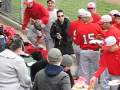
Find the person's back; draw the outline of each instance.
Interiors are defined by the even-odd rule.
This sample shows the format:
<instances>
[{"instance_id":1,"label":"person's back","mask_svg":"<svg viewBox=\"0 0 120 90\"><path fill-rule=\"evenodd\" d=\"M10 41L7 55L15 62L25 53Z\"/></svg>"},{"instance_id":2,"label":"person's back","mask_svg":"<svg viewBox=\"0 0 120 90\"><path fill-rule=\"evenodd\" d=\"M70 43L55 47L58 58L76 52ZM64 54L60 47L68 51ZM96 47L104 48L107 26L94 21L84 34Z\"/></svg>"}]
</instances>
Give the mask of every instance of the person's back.
<instances>
[{"instance_id":1,"label":"person's back","mask_svg":"<svg viewBox=\"0 0 120 90\"><path fill-rule=\"evenodd\" d=\"M42 54L39 52L34 52L31 54L33 59L37 61L37 62L34 63L30 68L31 76L31 80L34 81L35 76L38 71L44 68L46 68L44 67L48 64L47 60L44 60Z\"/></svg>"},{"instance_id":2,"label":"person's back","mask_svg":"<svg viewBox=\"0 0 120 90\"><path fill-rule=\"evenodd\" d=\"M53 76L48 76L45 71L45 69L41 70L37 73L36 77L39 78L34 81L38 84L35 85L39 86L37 88L39 89L33 88L33 90L69 90L71 89L67 88L67 84L69 87L70 83L71 82L68 83L67 81L69 78L68 74L67 74L64 72L63 71L58 74L59 75Z\"/></svg>"},{"instance_id":3,"label":"person's back","mask_svg":"<svg viewBox=\"0 0 120 90\"><path fill-rule=\"evenodd\" d=\"M62 59L62 55L59 49L53 48L51 49L50 50L48 56L48 60L49 64L45 67L46 68L41 70L36 74L33 87L33 90L71 90L70 78L69 78L68 74L63 71L63 67L60 66Z\"/></svg>"},{"instance_id":4,"label":"person's back","mask_svg":"<svg viewBox=\"0 0 120 90\"><path fill-rule=\"evenodd\" d=\"M24 89L28 90L29 90L29 89L31 85L30 76L28 75L28 71L26 65L24 61L24 59L23 59L19 56L21 52L23 43L21 39L17 38L14 38L14 40L12 40L8 46L9 49L6 49L0 53L0 63L1 61L0 69L1 67L0 72L0 90L26 90Z\"/></svg>"}]
</instances>

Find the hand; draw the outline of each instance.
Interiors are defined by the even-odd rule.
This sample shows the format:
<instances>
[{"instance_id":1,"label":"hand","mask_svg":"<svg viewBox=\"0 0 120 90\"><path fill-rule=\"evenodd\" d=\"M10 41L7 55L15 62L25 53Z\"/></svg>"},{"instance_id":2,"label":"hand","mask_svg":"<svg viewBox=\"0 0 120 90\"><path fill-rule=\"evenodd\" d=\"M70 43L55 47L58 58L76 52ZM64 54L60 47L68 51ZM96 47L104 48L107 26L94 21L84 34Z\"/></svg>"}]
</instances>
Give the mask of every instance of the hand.
<instances>
[{"instance_id":1,"label":"hand","mask_svg":"<svg viewBox=\"0 0 120 90\"><path fill-rule=\"evenodd\" d=\"M57 39L59 39L59 41L62 37L59 32L58 34L57 32Z\"/></svg>"},{"instance_id":2,"label":"hand","mask_svg":"<svg viewBox=\"0 0 120 90\"><path fill-rule=\"evenodd\" d=\"M90 84L88 90L90 90L94 88L95 82L97 78L94 76L93 76L90 81Z\"/></svg>"}]
</instances>

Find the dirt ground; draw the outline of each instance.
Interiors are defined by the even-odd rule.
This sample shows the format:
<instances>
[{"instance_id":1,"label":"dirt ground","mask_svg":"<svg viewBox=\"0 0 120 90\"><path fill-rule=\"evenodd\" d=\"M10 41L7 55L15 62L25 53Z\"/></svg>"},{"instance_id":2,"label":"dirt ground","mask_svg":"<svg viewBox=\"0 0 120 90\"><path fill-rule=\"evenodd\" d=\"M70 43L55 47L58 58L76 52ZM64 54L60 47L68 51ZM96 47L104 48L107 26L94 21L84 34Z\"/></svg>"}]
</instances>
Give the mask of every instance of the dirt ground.
<instances>
[{"instance_id":1,"label":"dirt ground","mask_svg":"<svg viewBox=\"0 0 120 90\"><path fill-rule=\"evenodd\" d=\"M120 0L105 0L110 3L119 4L120 6Z\"/></svg>"}]
</instances>

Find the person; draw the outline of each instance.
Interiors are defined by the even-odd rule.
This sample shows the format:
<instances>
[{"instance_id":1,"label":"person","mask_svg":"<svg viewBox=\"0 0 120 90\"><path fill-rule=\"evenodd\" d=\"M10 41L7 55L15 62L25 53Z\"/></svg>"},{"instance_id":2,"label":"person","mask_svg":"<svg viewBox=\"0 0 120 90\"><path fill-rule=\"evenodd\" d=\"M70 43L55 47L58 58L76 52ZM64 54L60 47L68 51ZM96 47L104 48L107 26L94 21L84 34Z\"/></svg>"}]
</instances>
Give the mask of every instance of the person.
<instances>
[{"instance_id":1,"label":"person","mask_svg":"<svg viewBox=\"0 0 120 90\"><path fill-rule=\"evenodd\" d=\"M41 26L41 25L38 20L35 20L34 24L30 26L29 30L27 32L27 36L28 40L32 43L34 47L38 48L42 48L46 49L45 42L44 37L45 39L45 34L42 27Z\"/></svg>"},{"instance_id":2,"label":"person","mask_svg":"<svg viewBox=\"0 0 120 90\"><path fill-rule=\"evenodd\" d=\"M77 77L81 76L85 77L87 81L86 83L89 84L89 81L92 76L93 73L96 69L97 71L98 65L98 60L100 56L99 46L96 44L91 44L90 41L95 39L98 38L99 33L100 34L104 34L101 32L103 32L100 26L96 23L91 23L90 18L91 20L91 13L89 11L85 10L84 12L81 12L81 19L82 23L80 24L78 29L77 31L76 40L76 44L80 46L81 50L80 51L80 58L79 56L80 60L79 67L82 68L82 72L81 70L80 72L81 69L79 69L76 75L77 75ZM80 75L81 74L83 75Z\"/></svg>"},{"instance_id":3,"label":"person","mask_svg":"<svg viewBox=\"0 0 120 90\"><path fill-rule=\"evenodd\" d=\"M80 61L79 56L80 58L80 48L76 43L76 35L80 24L82 23L81 18L81 13L85 11L85 9L81 8L78 10L78 19L70 22L70 27L69 25L68 32L67 33L70 38L71 36L71 38L73 42L73 47L75 55L75 60L77 61L74 62L76 66L77 64L77 69L73 71L75 71L76 72L72 75L75 76L77 76L75 75L79 72L77 71L82 71L78 69L80 69L79 65ZM75 78L77 77L73 77ZM74 64L73 63L73 65L74 65Z\"/></svg>"},{"instance_id":4,"label":"person","mask_svg":"<svg viewBox=\"0 0 120 90\"><path fill-rule=\"evenodd\" d=\"M92 21L93 23L97 23L100 19L101 17L96 11L96 4L93 2L89 2L87 6L87 10L91 13L92 17Z\"/></svg>"},{"instance_id":5,"label":"person","mask_svg":"<svg viewBox=\"0 0 120 90\"><path fill-rule=\"evenodd\" d=\"M2 6L2 0L0 0L0 9Z\"/></svg>"},{"instance_id":6,"label":"person","mask_svg":"<svg viewBox=\"0 0 120 90\"><path fill-rule=\"evenodd\" d=\"M71 72L71 67L73 63L73 59L70 55L66 54L64 56L63 54L63 59L61 65L62 66L63 66L65 72L69 75L71 84L71 88L72 88L74 84L74 80L72 75Z\"/></svg>"},{"instance_id":7,"label":"person","mask_svg":"<svg viewBox=\"0 0 120 90\"><path fill-rule=\"evenodd\" d=\"M109 15L103 15L101 18L101 26L104 31L105 45L103 45L102 50L103 48L103 52L99 62L99 68L95 73L93 77L92 77L90 81L92 86L93 84L94 86L94 84L96 80L102 73L104 71L107 69L108 69L109 77L108 81L107 82L111 80L118 79L120 79L120 69L118 69L120 65L120 58L119 60L120 53L120 49L119 51L120 45L119 47L120 39L120 33L119 29L118 29L112 25L112 17ZM101 90L117 90L117 86L108 87L108 85L103 85L102 87L104 88Z\"/></svg>"},{"instance_id":8,"label":"person","mask_svg":"<svg viewBox=\"0 0 120 90\"><path fill-rule=\"evenodd\" d=\"M3 90L30 90L31 82L30 77L28 73L28 70L24 61L24 59L19 56L21 54L22 48L23 43L21 39L17 38L14 38L11 42L8 47L8 49L6 49L0 53L0 63L1 61L0 69L1 67L0 72L0 89Z\"/></svg>"},{"instance_id":9,"label":"person","mask_svg":"<svg viewBox=\"0 0 120 90\"><path fill-rule=\"evenodd\" d=\"M54 44L52 39L50 35L50 29L53 23L53 21L54 23L56 19L57 21L57 10L59 10L55 8L55 0L47 0L47 7L49 14L49 18L48 23L45 28L44 31L45 29L46 37L46 44L48 51L49 49L54 47Z\"/></svg>"},{"instance_id":10,"label":"person","mask_svg":"<svg viewBox=\"0 0 120 90\"><path fill-rule=\"evenodd\" d=\"M4 32L3 25L0 25L0 52L1 52L5 49L7 45L6 36Z\"/></svg>"},{"instance_id":11,"label":"person","mask_svg":"<svg viewBox=\"0 0 120 90\"><path fill-rule=\"evenodd\" d=\"M114 9L115 10L111 10L109 13L109 14L112 18L112 24L116 24L115 17L114 15L119 13L119 11Z\"/></svg>"},{"instance_id":12,"label":"person","mask_svg":"<svg viewBox=\"0 0 120 90\"><path fill-rule=\"evenodd\" d=\"M67 35L68 27L69 27L69 23L70 23L68 18L65 18L63 10L58 10L57 13L57 19L52 25L50 31L51 38L53 39L54 43L54 47L60 49L63 55L65 54L69 54L70 55L74 54L73 47L72 46L72 42L71 38Z\"/></svg>"},{"instance_id":13,"label":"person","mask_svg":"<svg viewBox=\"0 0 120 90\"><path fill-rule=\"evenodd\" d=\"M39 20L39 24L40 23L42 27L46 27L44 26L48 23L49 15L48 10L40 3L39 3L35 0L25 0L24 3L26 6L24 13L24 15L22 27L23 32L27 31L26 30L26 28L31 18L34 24L34 20Z\"/></svg>"},{"instance_id":14,"label":"person","mask_svg":"<svg viewBox=\"0 0 120 90\"><path fill-rule=\"evenodd\" d=\"M44 68L46 68L44 67L48 64L47 60L44 60L43 57L41 53L36 51L37 52L33 52L31 55L34 60L36 60L36 62L30 67L31 79L33 82L34 80L35 76L38 71Z\"/></svg>"},{"instance_id":15,"label":"person","mask_svg":"<svg viewBox=\"0 0 120 90\"><path fill-rule=\"evenodd\" d=\"M48 57L48 62L49 64L44 68L46 69L43 69L38 72L35 77L33 88L33 90L71 90L70 78L69 78L68 74L64 72L62 65L61 67L60 65L62 61L62 54L60 50L56 48L52 48L49 50Z\"/></svg>"},{"instance_id":16,"label":"person","mask_svg":"<svg viewBox=\"0 0 120 90\"><path fill-rule=\"evenodd\" d=\"M115 20L116 23L112 24L120 30L120 12L116 14L114 14Z\"/></svg>"}]
</instances>

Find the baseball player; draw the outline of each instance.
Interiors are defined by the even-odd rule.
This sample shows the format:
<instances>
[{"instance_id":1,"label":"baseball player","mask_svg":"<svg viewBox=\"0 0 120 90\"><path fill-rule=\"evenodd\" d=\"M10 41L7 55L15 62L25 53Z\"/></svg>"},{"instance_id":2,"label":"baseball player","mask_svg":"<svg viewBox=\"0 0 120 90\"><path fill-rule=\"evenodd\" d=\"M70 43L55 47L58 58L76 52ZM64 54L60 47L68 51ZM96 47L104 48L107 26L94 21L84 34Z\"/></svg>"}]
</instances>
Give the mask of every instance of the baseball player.
<instances>
[{"instance_id":1,"label":"baseball player","mask_svg":"<svg viewBox=\"0 0 120 90\"><path fill-rule=\"evenodd\" d=\"M101 21L102 25L101 25L104 32L105 39L104 42L105 40L105 45L101 48L103 48L103 53L100 59L99 63L99 65L100 63L99 68L91 79L90 82L91 80L91 85L94 86L94 84L97 78L101 75L104 70L105 72L105 68L106 70L107 68L110 75L110 80L119 79L120 79L120 68L119 70L120 62L120 45L119 47L120 43L120 32L117 28L112 25L112 17L108 15L104 15L101 17ZM107 90L113 90L117 90L117 86L114 87L114 86L110 88L109 86L109 89L107 85L107 87L108 88ZM107 89L105 87L101 90L105 90Z\"/></svg>"},{"instance_id":2,"label":"baseball player","mask_svg":"<svg viewBox=\"0 0 120 90\"><path fill-rule=\"evenodd\" d=\"M34 0L25 0L24 5L25 3L26 7L24 13L23 23L22 28L23 32L27 31L26 30L26 28L31 18L33 21L34 24L34 20L39 20L40 25L41 23L42 28L46 26L45 25L48 23L49 15L48 10L41 4L37 2Z\"/></svg>"},{"instance_id":3,"label":"baseball player","mask_svg":"<svg viewBox=\"0 0 120 90\"><path fill-rule=\"evenodd\" d=\"M91 13L92 17L92 22L95 23L99 21L101 17L96 11L96 4L93 2L89 2L87 6L87 10Z\"/></svg>"},{"instance_id":4,"label":"baseball player","mask_svg":"<svg viewBox=\"0 0 120 90\"><path fill-rule=\"evenodd\" d=\"M96 44L92 44L88 43L92 40L93 40L97 38L98 34L102 34L103 31L102 30L99 25L95 23L91 23L90 18L91 20L91 13L89 11L85 11L81 13L81 18L82 24L79 25L79 28L77 32L76 40L76 44L80 46L81 49L80 54L80 64L79 64L82 69L83 76L87 79L87 84L89 84L90 77L92 77L93 72L97 69L98 65L98 61L100 54L99 50L99 46ZM82 71L79 71L78 74L79 77L79 73Z\"/></svg>"}]
</instances>

